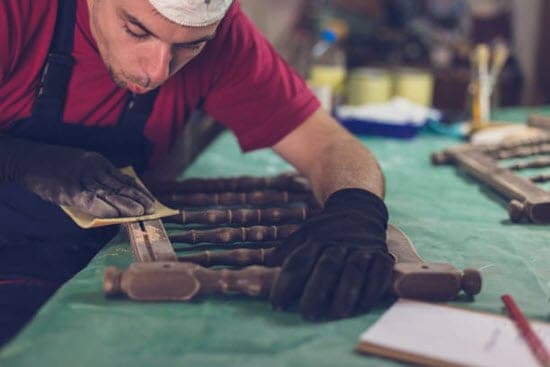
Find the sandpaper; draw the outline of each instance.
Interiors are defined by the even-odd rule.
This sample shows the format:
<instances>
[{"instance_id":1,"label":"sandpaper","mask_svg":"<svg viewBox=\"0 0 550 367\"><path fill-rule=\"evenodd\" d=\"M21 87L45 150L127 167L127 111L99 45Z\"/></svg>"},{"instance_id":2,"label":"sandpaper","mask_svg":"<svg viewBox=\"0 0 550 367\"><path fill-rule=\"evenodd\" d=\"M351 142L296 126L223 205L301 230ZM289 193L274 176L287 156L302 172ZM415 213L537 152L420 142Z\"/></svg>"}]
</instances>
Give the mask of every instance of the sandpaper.
<instances>
[{"instance_id":1,"label":"sandpaper","mask_svg":"<svg viewBox=\"0 0 550 367\"><path fill-rule=\"evenodd\" d=\"M155 210L153 214L141 216L108 218L98 218L74 208L75 207L61 206L61 207L73 220L76 224L82 228L92 228L111 225L135 222L139 221L156 219L177 214L178 211L167 207L155 199L154 206ZM126 167L121 169L123 173L133 177L141 186L146 187L136 174L132 167Z\"/></svg>"}]
</instances>

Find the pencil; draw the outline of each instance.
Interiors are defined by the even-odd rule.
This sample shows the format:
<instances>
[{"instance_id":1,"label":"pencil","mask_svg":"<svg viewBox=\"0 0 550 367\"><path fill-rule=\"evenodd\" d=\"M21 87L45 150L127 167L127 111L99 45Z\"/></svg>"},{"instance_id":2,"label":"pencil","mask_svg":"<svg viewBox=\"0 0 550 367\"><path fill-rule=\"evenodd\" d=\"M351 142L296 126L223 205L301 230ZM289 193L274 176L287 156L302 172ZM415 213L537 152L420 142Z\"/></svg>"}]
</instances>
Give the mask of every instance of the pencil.
<instances>
[{"instance_id":1,"label":"pencil","mask_svg":"<svg viewBox=\"0 0 550 367\"><path fill-rule=\"evenodd\" d=\"M542 342L532 329L527 319L523 314L511 296L507 294L500 296L510 316L520 331L523 337L534 354L543 367L550 367L550 354Z\"/></svg>"}]
</instances>

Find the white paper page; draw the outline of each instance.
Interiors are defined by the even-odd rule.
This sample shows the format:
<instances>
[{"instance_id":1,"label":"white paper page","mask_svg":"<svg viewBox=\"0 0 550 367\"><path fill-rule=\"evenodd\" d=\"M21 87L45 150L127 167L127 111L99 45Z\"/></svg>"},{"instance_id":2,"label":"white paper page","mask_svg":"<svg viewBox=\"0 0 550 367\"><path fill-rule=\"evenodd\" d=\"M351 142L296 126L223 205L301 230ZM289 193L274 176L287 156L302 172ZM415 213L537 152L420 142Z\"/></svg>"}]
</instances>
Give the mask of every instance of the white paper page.
<instances>
[{"instance_id":1,"label":"white paper page","mask_svg":"<svg viewBox=\"0 0 550 367\"><path fill-rule=\"evenodd\" d=\"M458 308L402 299L397 302L370 328L361 335L360 340L381 346L469 366L509 366L536 367L540 366L536 359L513 322L505 316L486 314L464 310ZM546 346L550 346L550 324L539 322L530 322L533 329Z\"/></svg>"}]
</instances>

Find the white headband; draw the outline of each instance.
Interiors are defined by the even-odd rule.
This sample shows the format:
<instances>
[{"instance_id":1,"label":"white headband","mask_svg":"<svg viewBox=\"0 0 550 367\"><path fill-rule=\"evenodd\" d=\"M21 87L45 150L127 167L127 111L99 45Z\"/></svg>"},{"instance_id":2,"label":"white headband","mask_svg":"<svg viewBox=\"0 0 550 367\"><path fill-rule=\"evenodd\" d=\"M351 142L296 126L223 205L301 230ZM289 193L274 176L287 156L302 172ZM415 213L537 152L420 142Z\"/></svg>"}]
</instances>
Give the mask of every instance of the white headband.
<instances>
[{"instance_id":1,"label":"white headband","mask_svg":"<svg viewBox=\"0 0 550 367\"><path fill-rule=\"evenodd\" d=\"M148 0L158 12L173 22L184 26L197 27L201 27L210 25L222 19L230 6L233 0Z\"/></svg>"}]
</instances>

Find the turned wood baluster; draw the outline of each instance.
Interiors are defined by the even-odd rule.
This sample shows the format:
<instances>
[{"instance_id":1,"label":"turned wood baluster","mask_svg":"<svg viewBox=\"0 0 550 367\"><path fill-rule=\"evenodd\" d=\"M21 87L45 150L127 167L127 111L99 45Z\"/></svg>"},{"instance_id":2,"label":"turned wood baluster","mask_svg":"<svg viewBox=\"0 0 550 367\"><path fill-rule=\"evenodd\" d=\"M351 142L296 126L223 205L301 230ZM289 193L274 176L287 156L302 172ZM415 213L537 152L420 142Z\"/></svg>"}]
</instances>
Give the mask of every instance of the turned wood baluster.
<instances>
[{"instance_id":1,"label":"turned wood baluster","mask_svg":"<svg viewBox=\"0 0 550 367\"><path fill-rule=\"evenodd\" d=\"M169 235L169 240L176 242L181 242L193 244L206 242L213 243L253 242L279 240L287 237L298 229L300 225L283 225L281 226L260 226L242 227L236 228L228 227L205 230L189 230Z\"/></svg>"},{"instance_id":2,"label":"turned wood baluster","mask_svg":"<svg viewBox=\"0 0 550 367\"><path fill-rule=\"evenodd\" d=\"M176 194L187 193L244 192L268 189L298 192L305 192L310 190L309 184L306 178L295 173L285 173L277 176L267 177L241 176L228 178L214 178L210 179L198 178L187 179L182 181L154 182L150 184L150 189L158 195L166 193Z\"/></svg>"},{"instance_id":3,"label":"turned wood baluster","mask_svg":"<svg viewBox=\"0 0 550 367\"><path fill-rule=\"evenodd\" d=\"M535 183L544 183L550 181L550 174L538 174L540 175L533 176L529 178L530 180L531 181Z\"/></svg>"},{"instance_id":4,"label":"turned wood baluster","mask_svg":"<svg viewBox=\"0 0 550 367\"><path fill-rule=\"evenodd\" d=\"M531 146L542 145L550 143L550 134L542 134L540 135L529 138L513 140L508 142L503 142L499 143L476 146L480 149L485 153L492 154L504 151L522 147L527 147Z\"/></svg>"},{"instance_id":5,"label":"turned wood baluster","mask_svg":"<svg viewBox=\"0 0 550 367\"><path fill-rule=\"evenodd\" d=\"M295 208L277 208L255 209L229 209L223 210L217 209L213 209L201 211L195 211L181 210L179 214L162 219L167 223L188 224L231 224L250 225L267 223L271 224L275 224L295 222L301 222L305 220L314 213L306 207L297 207Z\"/></svg>"},{"instance_id":6,"label":"turned wood baluster","mask_svg":"<svg viewBox=\"0 0 550 367\"><path fill-rule=\"evenodd\" d=\"M527 146L523 146L511 149L502 150L494 152L489 153L490 156L494 158L499 159L520 158L532 156L540 154L550 154L550 144L541 144L543 145Z\"/></svg>"},{"instance_id":7,"label":"turned wood baluster","mask_svg":"<svg viewBox=\"0 0 550 367\"><path fill-rule=\"evenodd\" d=\"M164 262L132 263L129 268L123 272L114 267L107 268L104 275L104 293L109 296L113 296L123 293L133 300L146 301L188 301L202 295L238 293L251 296L264 297L268 296L272 285L279 273L279 268L269 268L258 266L254 266L239 270L222 269L218 270L211 270L192 263Z\"/></svg>"},{"instance_id":8,"label":"turned wood baluster","mask_svg":"<svg viewBox=\"0 0 550 367\"><path fill-rule=\"evenodd\" d=\"M251 249L239 248L239 249L219 251L203 251L195 254L183 256L178 258L178 261L183 262L191 262L205 267L220 266L225 266L244 267L254 265L265 265L267 260L273 249L269 248Z\"/></svg>"},{"instance_id":9,"label":"turned wood baluster","mask_svg":"<svg viewBox=\"0 0 550 367\"><path fill-rule=\"evenodd\" d=\"M517 171L530 168L543 168L550 167L550 157L541 157L543 158L536 159L531 161L515 163L507 167L509 169L515 171Z\"/></svg>"},{"instance_id":10,"label":"turned wood baluster","mask_svg":"<svg viewBox=\"0 0 550 367\"><path fill-rule=\"evenodd\" d=\"M188 262L144 262L131 264L125 272L113 267L107 268L104 275L104 293L108 296L123 294L134 300L143 301L189 301L201 295L224 294L237 293L252 296L267 297L280 272L280 268L276 267L251 266L237 270L225 269L213 270ZM481 288L481 278L477 270L468 269L461 273L449 264L426 264L421 269L410 264L395 267L392 290L397 296L434 301L448 301L454 299L461 287L469 295L476 295Z\"/></svg>"},{"instance_id":11,"label":"turned wood baluster","mask_svg":"<svg viewBox=\"0 0 550 367\"><path fill-rule=\"evenodd\" d=\"M286 191L282 191L264 190L266 191L238 192L208 193L174 194L163 194L158 197L160 201L170 206L174 206L178 207L183 206L216 206L239 205L264 205L285 204L293 202L316 202L311 193L295 193Z\"/></svg>"}]
</instances>

